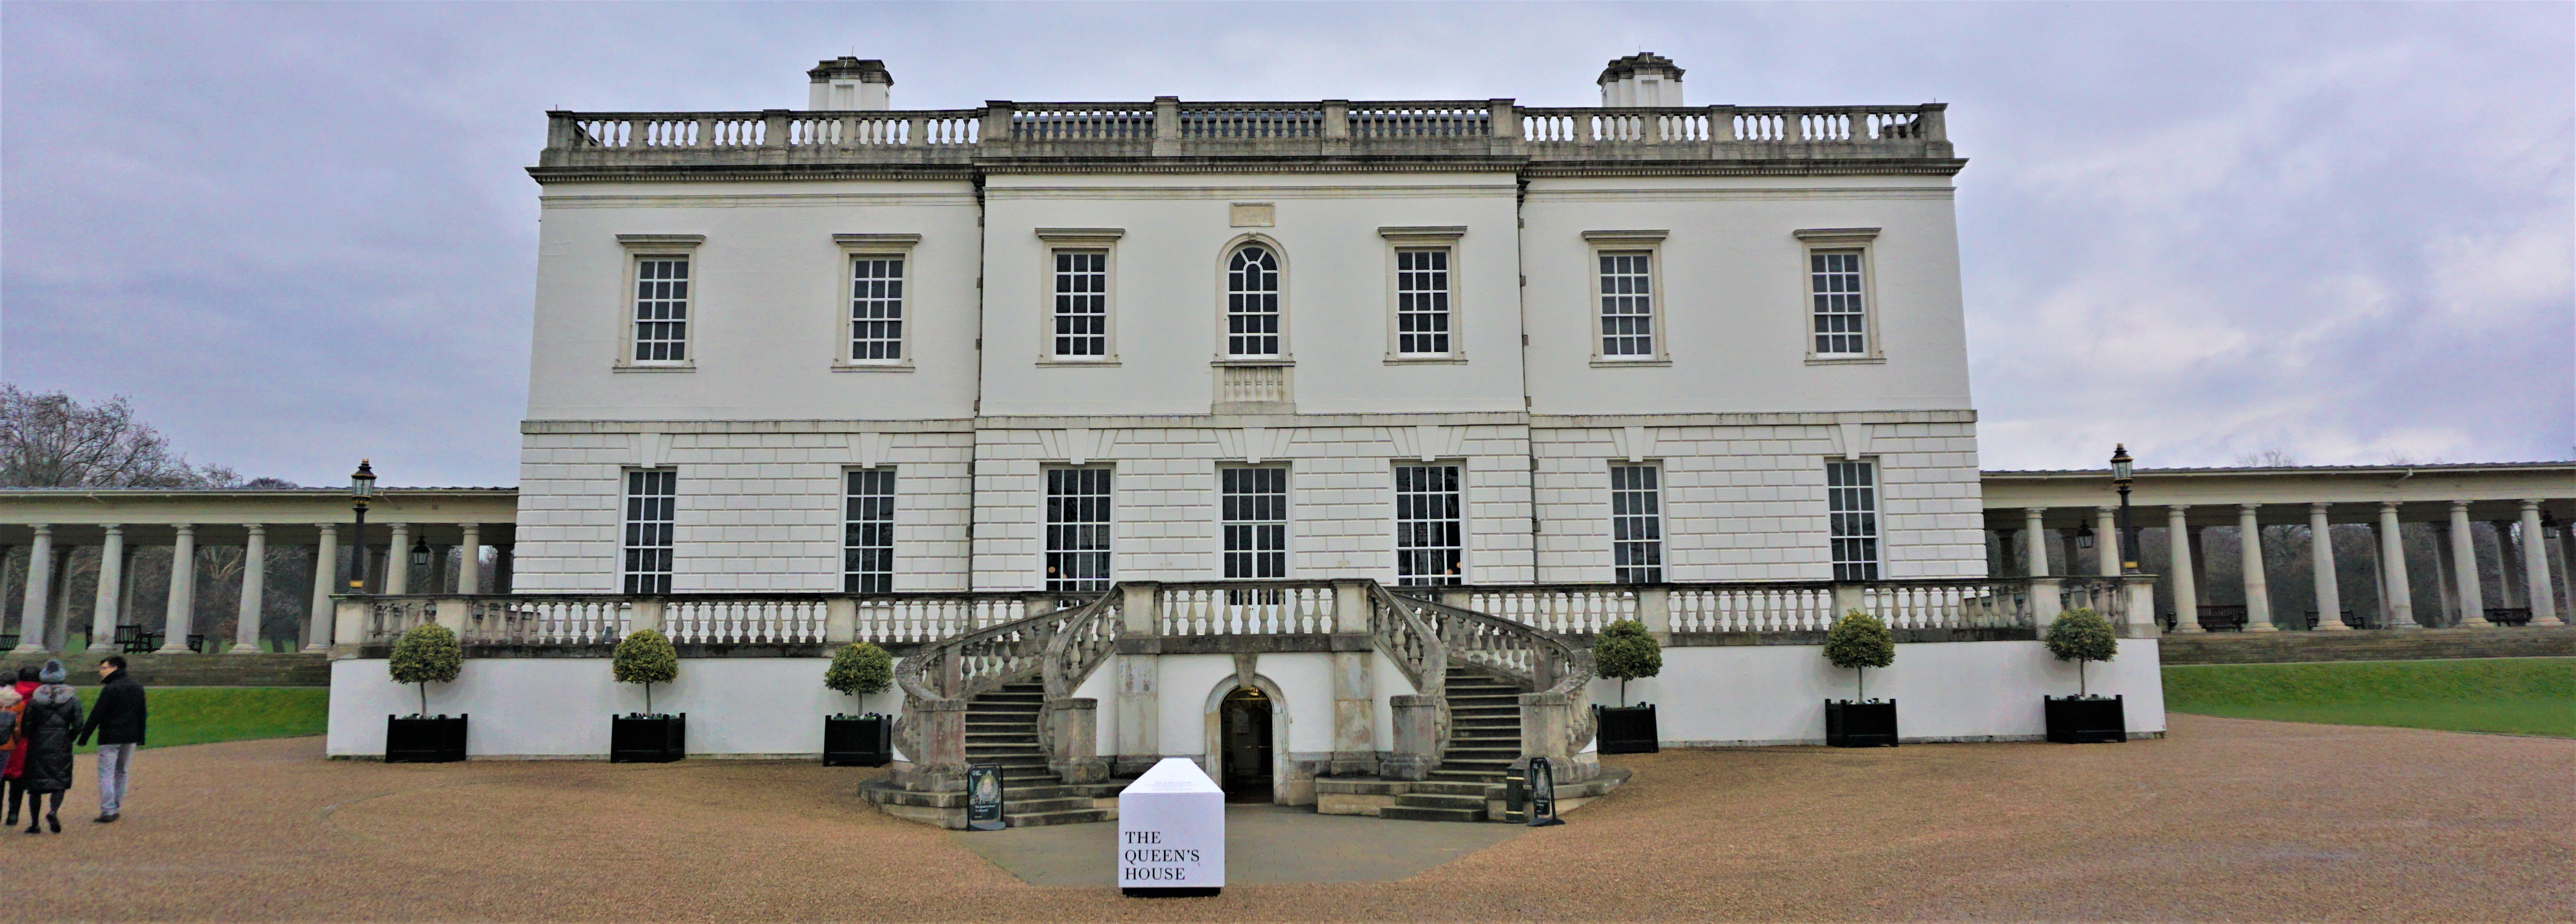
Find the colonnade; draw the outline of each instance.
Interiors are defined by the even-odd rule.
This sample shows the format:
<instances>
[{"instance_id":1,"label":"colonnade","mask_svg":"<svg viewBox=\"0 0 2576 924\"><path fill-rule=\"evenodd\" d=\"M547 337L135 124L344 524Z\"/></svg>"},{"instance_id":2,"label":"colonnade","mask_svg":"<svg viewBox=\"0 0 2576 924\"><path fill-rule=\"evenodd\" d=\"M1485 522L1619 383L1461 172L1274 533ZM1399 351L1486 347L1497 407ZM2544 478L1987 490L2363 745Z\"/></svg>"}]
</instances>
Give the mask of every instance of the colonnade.
<instances>
[{"instance_id":1,"label":"colonnade","mask_svg":"<svg viewBox=\"0 0 2576 924\"><path fill-rule=\"evenodd\" d=\"M242 578L237 605L237 629L229 654L260 653L271 523L231 523L211 527L188 523L155 523L152 530L168 532L172 559L162 642L156 654L195 653L191 640L196 602L200 531L224 534L243 550ZM455 524L459 541L432 545L416 540L414 523L390 523L388 543L367 545L369 593L410 594L414 567L426 567L431 578L423 593L477 593L483 585L484 524ZM59 650L69 642L71 606L68 567L79 545L57 541L55 524L31 523L16 654L39 654ZM119 632L122 618L133 596L133 561L139 546L127 543L126 524L78 524L84 533L96 532L99 566L86 650L113 654L122 647ZM305 524L293 527L315 537L307 546L313 567L310 607L304 615L303 650L320 652L333 643L332 596L347 592L348 565L342 561L339 523ZM505 541L497 543L491 584L495 593L510 593L514 546ZM5 561L10 547L0 544L0 561ZM415 564L411 557L422 554L429 560Z\"/></svg>"},{"instance_id":2,"label":"colonnade","mask_svg":"<svg viewBox=\"0 0 2576 924\"><path fill-rule=\"evenodd\" d=\"M2374 571L2381 608L2370 628L2419 629L2428 624L2414 610L2400 516L2401 508L2413 507L2434 534L2435 547L2442 612L2433 615L2432 625L2491 626L2490 614L2527 612L2529 626L2563 625L2561 597L2576 592L2552 577L2553 561L2567 575L2576 577L2576 522L2543 515L2547 500L2534 498L2502 506L2519 510L2511 520L2491 517L2500 507L2493 501L2449 500L2445 518L2421 517L2422 504L2376 501L2375 518L2352 517L2357 503L2305 503L2319 631L2347 631L2331 536L2333 514L2373 531ZM2170 561L2189 565L2170 569L2175 633L2205 632L2202 619L2207 579L2201 532L2209 525L2207 512L2195 517L2192 504L2133 507L2134 527L2143 530L2161 506ZM2241 536L2239 548L2244 606L2243 632L2278 631L2260 533L2270 509L2298 505L2240 503L2230 505ZM2050 508L2024 507L2020 529L2001 528L2006 550L2019 544L2027 575L2048 574ZM2487 508L2498 539L2498 570L2505 578L2500 587L2484 588L2472 520L2472 505ZM2097 573L2107 576L2120 574L2115 507L2093 507L2091 532L2100 538ZM2077 566L2076 529L2060 528L2068 570ZM2569 609L2576 610L2576 597L2568 598Z\"/></svg>"}]
</instances>

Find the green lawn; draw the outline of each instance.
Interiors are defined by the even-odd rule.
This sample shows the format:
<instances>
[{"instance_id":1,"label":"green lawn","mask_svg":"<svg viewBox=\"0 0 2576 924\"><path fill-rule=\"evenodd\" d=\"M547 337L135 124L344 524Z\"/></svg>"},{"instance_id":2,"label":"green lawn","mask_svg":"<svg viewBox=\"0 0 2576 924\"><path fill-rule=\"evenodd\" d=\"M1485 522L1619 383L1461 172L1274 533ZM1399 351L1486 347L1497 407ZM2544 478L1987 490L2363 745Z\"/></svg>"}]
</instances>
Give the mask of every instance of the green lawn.
<instances>
[{"instance_id":1,"label":"green lawn","mask_svg":"<svg viewBox=\"0 0 2576 924\"><path fill-rule=\"evenodd\" d=\"M2576 737L2576 658L2497 658L2487 659L2239 665L2168 666L2162 672L2167 710L2174 712L2253 719Z\"/></svg>"},{"instance_id":2,"label":"green lawn","mask_svg":"<svg viewBox=\"0 0 2576 924\"><path fill-rule=\"evenodd\" d=\"M238 740L323 734L326 730L328 689L324 688L265 688L165 687L147 689L147 748ZM78 687L86 718L100 688ZM91 745L76 749L81 753L95 752L95 735Z\"/></svg>"}]
</instances>

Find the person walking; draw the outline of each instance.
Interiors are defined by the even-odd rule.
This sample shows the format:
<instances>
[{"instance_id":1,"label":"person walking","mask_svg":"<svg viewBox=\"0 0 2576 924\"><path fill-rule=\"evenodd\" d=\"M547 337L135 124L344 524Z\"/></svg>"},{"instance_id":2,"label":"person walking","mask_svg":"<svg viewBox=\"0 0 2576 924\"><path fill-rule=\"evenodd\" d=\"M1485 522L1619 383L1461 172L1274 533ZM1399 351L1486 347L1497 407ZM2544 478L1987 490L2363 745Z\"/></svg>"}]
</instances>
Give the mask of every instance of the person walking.
<instances>
[{"instance_id":1,"label":"person walking","mask_svg":"<svg viewBox=\"0 0 2576 924\"><path fill-rule=\"evenodd\" d=\"M7 806L5 818L0 818L0 827L16 826L24 790L20 782L25 764L26 752L23 735L23 714L26 708L26 701L41 684L37 680L39 668L28 664L17 669L16 680L8 689L17 695L19 702L10 715L10 739L14 746L7 752L5 764L0 764L0 798L5 798Z\"/></svg>"},{"instance_id":2,"label":"person walking","mask_svg":"<svg viewBox=\"0 0 2576 924\"><path fill-rule=\"evenodd\" d=\"M95 732L100 743L97 751L100 812L93 822L110 823L119 819L122 799L127 788L131 762L136 749L145 743L147 709L144 689L127 674L127 662L122 656L110 655L98 664L103 686L87 719L80 725L73 743L86 744Z\"/></svg>"},{"instance_id":3,"label":"person walking","mask_svg":"<svg viewBox=\"0 0 2576 924\"><path fill-rule=\"evenodd\" d=\"M73 737L82 720L82 709L77 695L65 682L68 674L59 660L48 659L38 673L40 685L28 700L21 722L22 746L26 753L20 784L28 794L29 822L26 833L39 833L35 810L40 797L51 796L41 821L57 834L61 831L58 813L73 776Z\"/></svg>"}]
</instances>

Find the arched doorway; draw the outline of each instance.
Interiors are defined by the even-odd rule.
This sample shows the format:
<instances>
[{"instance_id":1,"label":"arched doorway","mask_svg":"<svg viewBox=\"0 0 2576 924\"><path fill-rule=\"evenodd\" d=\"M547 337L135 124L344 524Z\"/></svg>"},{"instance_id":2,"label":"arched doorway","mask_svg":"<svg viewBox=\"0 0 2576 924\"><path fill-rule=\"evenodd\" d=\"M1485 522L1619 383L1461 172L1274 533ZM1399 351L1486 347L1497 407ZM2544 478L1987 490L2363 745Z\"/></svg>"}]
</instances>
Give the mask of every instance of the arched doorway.
<instances>
[{"instance_id":1,"label":"arched doorway","mask_svg":"<svg viewBox=\"0 0 2576 924\"><path fill-rule=\"evenodd\" d=\"M1269 696L1256 688L1238 687L1224 697L1219 707L1220 751L1222 764L1220 781L1229 802L1270 802L1273 798L1273 702Z\"/></svg>"}]
</instances>

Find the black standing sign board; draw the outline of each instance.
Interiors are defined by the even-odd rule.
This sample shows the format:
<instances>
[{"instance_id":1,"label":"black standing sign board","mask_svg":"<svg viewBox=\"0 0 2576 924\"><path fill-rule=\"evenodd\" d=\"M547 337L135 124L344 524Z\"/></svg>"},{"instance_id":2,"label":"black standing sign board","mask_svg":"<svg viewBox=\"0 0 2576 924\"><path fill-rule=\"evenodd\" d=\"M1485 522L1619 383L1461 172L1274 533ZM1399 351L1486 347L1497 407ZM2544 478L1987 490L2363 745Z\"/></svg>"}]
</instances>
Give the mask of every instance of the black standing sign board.
<instances>
[{"instance_id":1,"label":"black standing sign board","mask_svg":"<svg viewBox=\"0 0 2576 924\"><path fill-rule=\"evenodd\" d=\"M1557 816L1552 767L1548 759L1541 757L1531 757L1527 773L1530 797L1527 826L1538 827L1564 824Z\"/></svg>"},{"instance_id":2,"label":"black standing sign board","mask_svg":"<svg viewBox=\"0 0 2576 924\"><path fill-rule=\"evenodd\" d=\"M1008 826L1003 816L1003 784L1000 766L992 764L976 764L968 767L969 803L967 818L969 830L982 831L1003 830Z\"/></svg>"}]
</instances>

